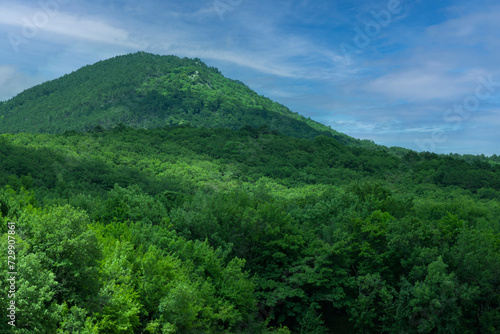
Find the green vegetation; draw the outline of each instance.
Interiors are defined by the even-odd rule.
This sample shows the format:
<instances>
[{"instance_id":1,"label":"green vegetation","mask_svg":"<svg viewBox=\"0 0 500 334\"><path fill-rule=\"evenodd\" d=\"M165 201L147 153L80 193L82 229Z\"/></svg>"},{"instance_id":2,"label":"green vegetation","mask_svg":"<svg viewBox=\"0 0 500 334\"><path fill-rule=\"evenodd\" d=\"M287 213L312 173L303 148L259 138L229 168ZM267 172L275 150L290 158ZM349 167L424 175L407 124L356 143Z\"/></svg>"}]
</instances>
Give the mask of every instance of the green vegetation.
<instances>
[{"instance_id":1,"label":"green vegetation","mask_svg":"<svg viewBox=\"0 0 500 334\"><path fill-rule=\"evenodd\" d=\"M17 121L43 98L56 110L66 103L74 114L65 121L35 122L29 133L0 134L0 260L3 264L0 305L9 303L7 280L8 222L16 222L16 331L4 321L0 322L0 333L436 333L499 333L500 327L500 166L497 157L439 155L392 148L373 150L328 130L305 123L282 107L255 95L258 106L267 103L265 115L250 109L252 93L242 84L225 78L196 61L137 54L85 68L58 80L77 80L64 89L42 92L40 85L1 105L1 111L12 110L22 116L4 116L13 123L2 123L1 127L22 126ZM215 115L222 107L203 119L175 112L175 103L188 103L188 96L174 97L171 92L189 91L191 80L202 80L188 93L206 102L214 91L241 103L225 115L234 114L237 108L248 110L232 119ZM101 106L84 116L68 91L102 97L121 82L135 92L114 105L119 109L128 103L133 120L101 118L112 109ZM146 67L134 70L136 57L162 62L169 58L172 68L151 76ZM107 76L93 92L95 82L83 80L106 71L132 75L112 80ZM166 125L153 115L167 111L162 117L179 117L196 125ZM295 119L284 128L258 123L274 117ZM146 102L149 95L166 103L162 108ZM126 60L134 63L125 71L118 71ZM208 73L212 88L204 84L203 73ZM183 63L201 67L194 74ZM99 126L90 126L87 120L94 118Z\"/></svg>"},{"instance_id":2,"label":"green vegetation","mask_svg":"<svg viewBox=\"0 0 500 334\"><path fill-rule=\"evenodd\" d=\"M7 233L7 221L16 221L18 227L20 279L18 295L19 316L27 332L104 333L288 332L414 332L493 333L499 329L500 217L500 166L426 153L411 153L401 159L384 152L346 146L329 137L302 139L273 134L269 128L232 130L204 129L182 126L151 130L140 130L123 127L86 133L1 135L0 161L2 192L0 203L3 233Z\"/></svg>"}]
</instances>

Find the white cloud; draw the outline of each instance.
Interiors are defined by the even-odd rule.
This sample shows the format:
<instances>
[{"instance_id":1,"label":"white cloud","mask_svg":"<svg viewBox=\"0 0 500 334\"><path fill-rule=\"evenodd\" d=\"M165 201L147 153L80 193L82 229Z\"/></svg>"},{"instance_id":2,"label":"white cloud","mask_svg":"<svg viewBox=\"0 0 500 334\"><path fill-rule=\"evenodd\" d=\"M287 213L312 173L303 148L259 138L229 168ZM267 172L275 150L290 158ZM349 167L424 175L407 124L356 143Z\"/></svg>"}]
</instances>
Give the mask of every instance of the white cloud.
<instances>
[{"instance_id":1,"label":"white cloud","mask_svg":"<svg viewBox=\"0 0 500 334\"><path fill-rule=\"evenodd\" d=\"M46 10L41 7L31 7L20 5L16 5L11 3L8 5L4 4L0 5L0 25L10 26L9 36L20 39L29 40L34 38L43 37L45 33L55 34L75 40L81 40L133 47L139 46L131 41L129 32L121 28L116 27L109 23L99 18L85 17L80 17L66 13L62 7L55 7L50 11ZM53 37L50 41L56 41Z\"/></svg>"},{"instance_id":2,"label":"white cloud","mask_svg":"<svg viewBox=\"0 0 500 334\"><path fill-rule=\"evenodd\" d=\"M497 6L489 7L487 12L482 11L481 8L477 8L480 12L469 12L458 17L430 27L427 30L428 36L451 44L458 40L462 44L474 44L483 41L493 42L498 46L498 39L495 34L500 28L500 20L498 20L500 13L500 7Z\"/></svg>"},{"instance_id":3,"label":"white cloud","mask_svg":"<svg viewBox=\"0 0 500 334\"><path fill-rule=\"evenodd\" d=\"M41 79L27 76L20 72L18 70L16 67L7 65L0 65L0 101L8 99L26 89L38 83L40 83Z\"/></svg>"},{"instance_id":4,"label":"white cloud","mask_svg":"<svg viewBox=\"0 0 500 334\"><path fill-rule=\"evenodd\" d=\"M404 100L414 102L425 102L436 99L460 102L468 95L473 95L480 78L485 76L487 72L480 70L470 70L463 73L450 73L447 69L445 64L442 68L432 66L420 68L408 68L401 71L388 74L372 80L367 83L364 88L371 93L377 93L396 100Z\"/></svg>"}]
</instances>

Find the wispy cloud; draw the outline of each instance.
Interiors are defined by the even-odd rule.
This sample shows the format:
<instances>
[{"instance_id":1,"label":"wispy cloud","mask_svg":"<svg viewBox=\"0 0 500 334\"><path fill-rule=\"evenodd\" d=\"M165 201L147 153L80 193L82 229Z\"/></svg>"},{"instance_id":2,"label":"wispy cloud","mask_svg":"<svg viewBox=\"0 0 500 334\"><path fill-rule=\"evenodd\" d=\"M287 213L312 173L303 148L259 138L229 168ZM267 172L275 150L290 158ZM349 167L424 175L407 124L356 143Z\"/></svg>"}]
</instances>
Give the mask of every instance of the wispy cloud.
<instances>
[{"instance_id":1,"label":"wispy cloud","mask_svg":"<svg viewBox=\"0 0 500 334\"><path fill-rule=\"evenodd\" d=\"M134 48L141 45L130 40L130 34L127 30L115 26L101 19L89 17L82 17L64 12L63 9L49 13L40 7L35 7L13 4L2 4L0 7L0 25L5 25L10 26L9 35L18 38L31 39L34 34L37 37L49 39L54 42L58 40L42 33L48 33L66 37L72 40L82 40L86 41L120 45Z\"/></svg>"},{"instance_id":2,"label":"wispy cloud","mask_svg":"<svg viewBox=\"0 0 500 334\"><path fill-rule=\"evenodd\" d=\"M412 102L419 101L425 101L437 99L446 100L458 99L464 95L472 92L474 88L474 82L486 74L480 70L474 70L459 74L447 72L449 66L443 65L443 67L437 66L432 66L425 68L415 68L393 73L371 80L365 87L368 91L378 94L382 94L392 99L401 99Z\"/></svg>"},{"instance_id":3,"label":"wispy cloud","mask_svg":"<svg viewBox=\"0 0 500 334\"><path fill-rule=\"evenodd\" d=\"M35 77L31 77L27 75L22 73L19 69L14 66L0 65L0 101L6 100L10 98L14 95L38 83L40 79Z\"/></svg>"},{"instance_id":4,"label":"wispy cloud","mask_svg":"<svg viewBox=\"0 0 500 334\"><path fill-rule=\"evenodd\" d=\"M449 10L452 14L456 14L458 17L446 21L440 24L430 26L427 31L428 36L445 42L452 43L460 40L460 44L471 45L486 42L498 47L498 40L495 35L500 27L500 22L498 18L500 14L500 6L497 4L483 8L479 3L475 10L468 9L468 14L456 13L457 8L450 8Z\"/></svg>"}]
</instances>

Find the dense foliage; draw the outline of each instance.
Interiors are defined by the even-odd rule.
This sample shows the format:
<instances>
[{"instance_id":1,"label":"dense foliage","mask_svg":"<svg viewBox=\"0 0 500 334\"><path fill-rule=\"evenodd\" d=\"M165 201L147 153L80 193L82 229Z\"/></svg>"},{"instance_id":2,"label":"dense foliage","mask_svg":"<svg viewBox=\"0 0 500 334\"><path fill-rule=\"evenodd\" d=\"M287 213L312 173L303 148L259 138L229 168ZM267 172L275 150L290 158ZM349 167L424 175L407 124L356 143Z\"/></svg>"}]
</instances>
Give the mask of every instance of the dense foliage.
<instances>
[{"instance_id":1,"label":"dense foliage","mask_svg":"<svg viewBox=\"0 0 500 334\"><path fill-rule=\"evenodd\" d=\"M5 134L0 136L0 178L1 262L6 263L8 221L17 222L17 266L20 273L17 284L18 333L355 333L497 333L500 329L500 165L488 159L410 152L398 157L382 151L344 145L328 135L311 139L288 137L269 128L213 129L178 126L146 130L120 126L107 130L98 128L86 133L67 132L63 134ZM0 303L6 306L8 289L3 278ZM0 329L8 333L9 327L3 320Z\"/></svg>"},{"instance_id":2,"label":"dense foliage","mask_svg":"<svg viewBox=\"0 0 500 334\"><path fill-rule=\"evenodd\" d=\"M259 95L240 82L223 77L217 69L205 66L200 60L138 53L103 61L28 90L8 101L0 103L0 172L0 259L2 263L0 300L3 310L11 300L6 266L13 221L16 241L16 330L5 321L0 322L1 333L371 333L500 333L500 157L423 154L396 147L384 148L367 141L359 141L303 117Z\"/></svg>"}]
</instances>

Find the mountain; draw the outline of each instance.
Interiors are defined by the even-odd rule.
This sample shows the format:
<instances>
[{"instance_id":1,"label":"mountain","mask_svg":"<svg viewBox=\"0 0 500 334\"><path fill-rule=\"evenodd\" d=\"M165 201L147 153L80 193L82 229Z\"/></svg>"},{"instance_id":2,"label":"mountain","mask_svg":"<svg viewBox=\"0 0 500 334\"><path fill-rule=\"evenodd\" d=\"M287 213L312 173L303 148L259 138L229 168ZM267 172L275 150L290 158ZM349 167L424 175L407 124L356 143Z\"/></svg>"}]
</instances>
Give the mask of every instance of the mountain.
<instances>
[{"instance_id":1,"label":"mountain","mask_svg":"<svg viewBox=\"0 0 500 334\"><path fill-rule=\"evenodd\" d=\"M258 127L267 126L273 131L296 137L311 138L321 134L334 137L341 142L362 145L360 141L335 131L324 125L303 117L281 105L257 94L240 81L226 78L215 67L209 67L198 59L181 58L174 56L161 56L140 52L133 54L119 56L84 67L72 73L29 89L9 100L0 104L0 133L16 133L20 132L41 133L62 133L69 130L80 131L87 131L96 127L111 128L119 124L139 128L154 128L188 123L196 127L223 127L233 129L239 129L245 126Z\"/></svg>"}]
</instances>

